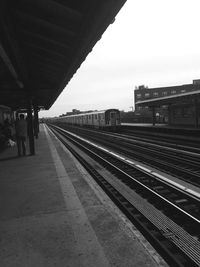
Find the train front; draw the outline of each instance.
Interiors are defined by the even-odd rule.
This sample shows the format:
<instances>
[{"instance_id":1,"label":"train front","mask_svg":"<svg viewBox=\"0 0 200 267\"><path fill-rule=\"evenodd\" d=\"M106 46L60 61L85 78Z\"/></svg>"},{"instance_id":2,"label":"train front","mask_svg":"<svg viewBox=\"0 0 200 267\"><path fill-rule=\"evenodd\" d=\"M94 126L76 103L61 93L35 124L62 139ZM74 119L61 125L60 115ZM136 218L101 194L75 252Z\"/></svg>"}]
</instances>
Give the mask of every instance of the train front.
<instances>
[{"instance_id":1,"label":"train front","mask_svg":"<svg viewBox=\"0 0 200 267\"><path fill-rule=\"evenodd\" d=\"M106 110L105 114L106 128L112 131L117 131L119 130L121 125L120 116L120 111L117 109L108 109L110 110Z\"/></svg>"}]
</instances>

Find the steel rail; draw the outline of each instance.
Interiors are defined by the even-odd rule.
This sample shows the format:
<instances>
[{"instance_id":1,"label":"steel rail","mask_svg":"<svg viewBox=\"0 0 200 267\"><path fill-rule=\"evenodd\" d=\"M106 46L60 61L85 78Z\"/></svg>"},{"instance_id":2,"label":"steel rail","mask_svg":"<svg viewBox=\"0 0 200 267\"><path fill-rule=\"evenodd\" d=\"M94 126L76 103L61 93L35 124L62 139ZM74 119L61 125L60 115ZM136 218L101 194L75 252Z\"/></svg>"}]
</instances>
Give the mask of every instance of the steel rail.
<instances>
[{"instance_id":1,"label":"steel rail","mask_svg":"<svg viewBox=\"0 0 200 267\"><path fill-rule=\"evenodd\" d=\"M164 147L159 147L161 151L157 151L151 150L151 144L147 143L143 144L143 148L136 142L128 140L127 137L124 141L121 137L119 139L111 134L103 133L99 133L91 131L86 130L87 134L88 135L84 134L85 130L79 129L79 135L85 136L95 141L95 142L99 142L104 145L109 146L108 145L117 151L122 150L119 152L126 155L130 154L129 155L139 161L161 170L161 171L165 170L168 173L174 175L180 179L191 183L196 186L200 186L200 173L199 169L200 159L200 154L195 153L195 155L191 154L190 159L184 157L183 154L184 152L181 150L176 150L176 155L172 154L167 153L168 148ZM104 137L109 136L109 139L101 138L102 134ZM177 154L182 153L178 158ZM118 144L116 145L117 142L114 140L118 140ZM190 155L187 152L187 157ZM157 159L155 162L155 157ZM134 143L136 146L135 148ZM163 158L162 160L161 155Z\"/></svg>"}]
</instances>

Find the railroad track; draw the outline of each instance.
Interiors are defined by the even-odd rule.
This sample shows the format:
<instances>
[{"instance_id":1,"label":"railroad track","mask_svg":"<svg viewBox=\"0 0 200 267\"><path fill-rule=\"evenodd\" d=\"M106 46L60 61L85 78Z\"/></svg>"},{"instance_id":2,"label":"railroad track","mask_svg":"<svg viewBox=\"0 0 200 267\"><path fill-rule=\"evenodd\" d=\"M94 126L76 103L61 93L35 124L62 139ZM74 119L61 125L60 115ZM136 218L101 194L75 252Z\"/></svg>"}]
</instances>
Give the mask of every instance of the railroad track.
<instances>
[{"instance_id":1,"label":"railroad track","mask_svg":"<svg viewBox=\"0 0 200 267\"><path fill-rule=\"evenodd\" d=\"M144 135L140 135L137 133L132 133L132 134L128 132L123 132L119 134L115 133L120 137L123 137L128 138L133 140L137 140L139 142L151 142L151 144L164 146L173 149L177 149L190 152L193 153L200 153L200 147L198 144L200 140L200 139L193 140L193 142L189 141L191 140L186 140L186 137L182 138L175 138L175 140L172 136L166 135L167 136L162 136L154 134L154 136L152 139L152 135L148 135L147 133Z\"/></svg>"},{"instance_id":2,"label":"railroad track","mask_svg":"<svg viewBox=\"0 0 200 267\"><path fill-rule=\"evenodd\" d=\"M55 133L85 167L111 198L123 211L127 216L137 227L164 258L170 266L200 266L200 235L199 231L200 227L200 199L185 192L159 179L155 176L137 165L132 164L132 162L110 151L73 134L58 128L51 128ZM112 174L105 179L97 169L89 163L87 156L98 162ZM81 149L81 153L75 150ZM81 156L83 152L86 156Z\"/></svg>"},{"instance_id":3,"label":"railroad track","mask_svg":"<svg viewBox=\"0 0 200 267\"><path fill-rule=\"evenodd\" d=\"M157 142L158 143L152 143L148 140L136 139L136 140L129 137L111 133L100 132L79 128L70 128L73 132L102 145L108 147L116 152L129 157L133 159L165 172L182 180L192 184L198 187L200 186L200 150L196 148L192 148L184 146L179 145L174 147L174 144L169 145Z\"/></svg>"},{"instance_id":4,"label":"railroad track","mask_svg":"<svg viewBox=\"0 0 200 267\"><path fill-rule=\"evenodd\" d=\"M149 139L150 138L151 140L157 142L155 141L159 140L159 142L164 142L174 144L176 145L177 144L184 146L187 144L187 146L194 147L194 148L197 147L200 149L200 145L198 145L199 141L200 141L199 134L197 131L195 134L193 132L192 135L189 135L189 133L181 134L180 131L176 132L177 131L173 131L172 133L159 132L159 128L158 131L151 131L151 129L146 130L133 129L129 129L125 127L122 127L122 133L133 137L136 138L145 138Z\"/></svg>"}]
</instances>

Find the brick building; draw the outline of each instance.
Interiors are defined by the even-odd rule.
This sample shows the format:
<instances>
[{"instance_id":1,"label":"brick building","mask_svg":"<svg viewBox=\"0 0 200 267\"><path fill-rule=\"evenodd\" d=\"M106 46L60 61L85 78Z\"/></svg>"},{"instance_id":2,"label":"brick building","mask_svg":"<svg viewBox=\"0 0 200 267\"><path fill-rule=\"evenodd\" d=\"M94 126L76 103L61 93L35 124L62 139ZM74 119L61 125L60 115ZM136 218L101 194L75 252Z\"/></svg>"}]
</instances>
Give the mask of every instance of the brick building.
<instances>
[{"instance_id":1,"label":"brick building","mask_svg":"<svg viewBox=\"0 0 200 267\"><path fill-rule=\"evenodd\" d=\"M166 123L170 124L181 125L189 125L197 127L199 126L200 117L199 113L200 99L200 80L193 80L193 84L187 84L179 86L164 87L154 88L149 88L144 86L140 86L136 89L134 93L135 99L135 114L140 122Z\"/></svg>"}]
</instances>

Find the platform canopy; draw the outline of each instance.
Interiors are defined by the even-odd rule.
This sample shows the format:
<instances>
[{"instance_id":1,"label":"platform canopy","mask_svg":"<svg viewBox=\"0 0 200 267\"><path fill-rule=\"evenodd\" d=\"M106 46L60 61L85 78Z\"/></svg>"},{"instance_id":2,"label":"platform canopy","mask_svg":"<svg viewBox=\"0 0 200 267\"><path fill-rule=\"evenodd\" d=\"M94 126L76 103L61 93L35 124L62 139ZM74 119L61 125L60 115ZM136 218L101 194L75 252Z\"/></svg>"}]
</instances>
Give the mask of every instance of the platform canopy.
<instances>
[{"instance_id":1,"label":"platform canopy","mask_svg":"<svg viewBox=\"0 0 200 267\"><path fill-rule=\"evenodd\" d=\"M8 106L15 110L25 108L29 99L40 108L49 109L75 73L95 44L101 37L108 26L113 23L116 15L127 0L0 0L0 104Z\"/></svg>"}]
</instances>

